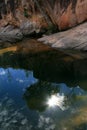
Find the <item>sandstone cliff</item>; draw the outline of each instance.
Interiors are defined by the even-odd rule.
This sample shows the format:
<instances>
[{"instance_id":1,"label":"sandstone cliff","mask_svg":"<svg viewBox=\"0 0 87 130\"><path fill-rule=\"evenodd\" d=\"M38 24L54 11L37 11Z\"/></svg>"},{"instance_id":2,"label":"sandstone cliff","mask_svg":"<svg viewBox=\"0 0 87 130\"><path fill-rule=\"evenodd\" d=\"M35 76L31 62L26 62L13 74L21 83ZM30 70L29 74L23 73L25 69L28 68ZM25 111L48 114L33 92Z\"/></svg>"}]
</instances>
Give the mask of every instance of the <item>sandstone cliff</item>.
<instances>
[{"instance_id":1,"label":"sandstone cliff","mask_svg":"<svg viewBox=\"0 0 87 130\"><path fill-rule=\"evenodd\" d=\"M49 27L55 26L59 30L64 30L72 27L87 20L87 0L44 0L22 0L0 0L0 41L7 41L14 42L18 40L21 40L24 36L29 35L35 33L44 32L44 29L46 29ZM7 38L8 37L9 37L8 40L6 40ZM15 34L14 32L15 29ZM4 40L3 38L4 36ZM11 38L12 37L14 38Z\"/></svg>"}]
</instances>

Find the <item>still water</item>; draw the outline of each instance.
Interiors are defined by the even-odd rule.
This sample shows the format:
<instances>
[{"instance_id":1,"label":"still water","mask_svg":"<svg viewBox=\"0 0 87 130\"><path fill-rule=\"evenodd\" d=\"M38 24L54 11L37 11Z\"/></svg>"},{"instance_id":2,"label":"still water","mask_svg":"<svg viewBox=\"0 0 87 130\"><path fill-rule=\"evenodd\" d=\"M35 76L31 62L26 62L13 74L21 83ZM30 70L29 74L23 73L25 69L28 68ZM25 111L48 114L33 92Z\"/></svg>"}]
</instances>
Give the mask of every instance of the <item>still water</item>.
<instances>
[{"instance_id":1,"label":"still water","mask_svg":"<svg viewBox=\"0 0 87 130\"><path fill-rule=\"evenodd\" d=\"M87 130L87 60L85 59L75 59L66 55L55 52L50 51L48 52L44 52L39 54L29 55L22 54L9 52L4 54L0 56L0 130L55 130Z\"/></svg>"}]
</instances>

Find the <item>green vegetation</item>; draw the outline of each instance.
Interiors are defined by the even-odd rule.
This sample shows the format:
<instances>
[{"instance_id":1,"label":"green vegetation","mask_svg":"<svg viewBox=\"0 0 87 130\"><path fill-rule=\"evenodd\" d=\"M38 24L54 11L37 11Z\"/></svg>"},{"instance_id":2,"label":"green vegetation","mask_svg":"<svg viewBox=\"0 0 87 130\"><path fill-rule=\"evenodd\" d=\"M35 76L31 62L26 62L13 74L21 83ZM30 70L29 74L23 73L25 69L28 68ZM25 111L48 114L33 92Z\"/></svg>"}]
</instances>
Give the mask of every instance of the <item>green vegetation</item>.
<instances>
[{"instance_id":1,"label":"green vegetation","mask_svg":"<svg viewBox=\"0 0 87 130\"><path fill-rule=\"evenodd\" d=\"M27 19L29 17L28 12L28 11L25 7L24 10L24 15Z\"/></svg>"}]
</instances>

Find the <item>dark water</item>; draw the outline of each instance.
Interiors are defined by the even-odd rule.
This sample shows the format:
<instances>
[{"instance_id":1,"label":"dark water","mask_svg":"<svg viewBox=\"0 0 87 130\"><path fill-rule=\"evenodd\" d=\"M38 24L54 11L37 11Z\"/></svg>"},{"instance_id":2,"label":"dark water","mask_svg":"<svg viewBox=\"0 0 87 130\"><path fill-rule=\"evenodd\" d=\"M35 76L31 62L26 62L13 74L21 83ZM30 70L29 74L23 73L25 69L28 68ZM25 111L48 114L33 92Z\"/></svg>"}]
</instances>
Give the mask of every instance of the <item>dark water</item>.
<instances>
[{"instance_id":1,"label":"dark water","mask_svg":"<svg viewBox=\"0 0 87 130\"><path fill-rule=\"evenodd\" d=\"M57 53L56 51L52 52L48 51L50 52L44 52L39 54L29 55L13 53L6 53L0 56L0 130L54 130L87 130L87 60L79 59L77 60L73 58L63 54Z\"/></svg>"}]
</instances>

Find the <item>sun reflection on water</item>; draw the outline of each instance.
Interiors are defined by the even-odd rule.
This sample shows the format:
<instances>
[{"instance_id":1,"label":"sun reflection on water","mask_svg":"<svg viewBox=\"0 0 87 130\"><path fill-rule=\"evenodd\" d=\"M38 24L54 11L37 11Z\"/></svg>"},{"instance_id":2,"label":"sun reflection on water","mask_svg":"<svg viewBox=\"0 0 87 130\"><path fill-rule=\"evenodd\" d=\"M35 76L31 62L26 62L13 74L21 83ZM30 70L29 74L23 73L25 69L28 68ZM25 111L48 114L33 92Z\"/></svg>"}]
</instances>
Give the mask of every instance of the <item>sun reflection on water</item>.
<instances>
[{"instance_id":1,"label":"sun reflection on water","mask_svg":"<svg viewBox=\"0 0 87 130\"><path fill-rule=\"evenodd\" d=\"M50 95L52 96L49 98L47 103L49 107L52 107L57 106L62 110L64 110L65 109L64 104L65 96L63 95L58 94L54 95Z\"/></svg>"}]
</instances>

